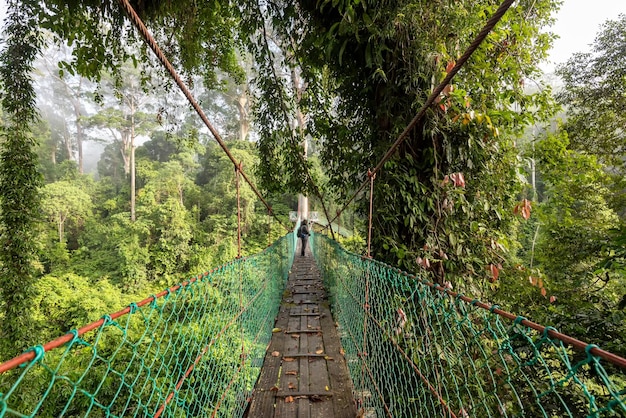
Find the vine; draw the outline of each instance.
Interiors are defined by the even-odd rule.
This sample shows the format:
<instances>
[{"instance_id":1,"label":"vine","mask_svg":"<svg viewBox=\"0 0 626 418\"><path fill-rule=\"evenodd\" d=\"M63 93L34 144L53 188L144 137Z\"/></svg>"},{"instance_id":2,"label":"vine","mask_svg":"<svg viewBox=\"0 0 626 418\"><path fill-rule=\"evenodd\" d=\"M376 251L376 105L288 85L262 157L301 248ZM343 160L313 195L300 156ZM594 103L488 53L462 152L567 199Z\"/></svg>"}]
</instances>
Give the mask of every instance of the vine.
<instances>
[{"instance_id":1,"label":"vine","mask_svg":"<svg viewBox=\"0 0 626 418\"><path fill-rule=\"evenodd\" d=\"M4 114L4 125L1 132L3 141L0 151L0 247L0 305L3 316L0 339L3 349L15 351L27 347L32 341L32 325L29 302L33 294L33 287L38 275L38 249L36 244L37 226L40 216L40 202L39 189L42 184L42 177L38 170L38 159L35 149L37 145L30 128L38 118L35 100L35 93L31 76L34 61L43 44L37 18L41 6L38 0L22 1L13 0L8 2L5 36L6 41L0 56L0 75L3 88L2 106Z\"/></svg>"}]
</instances>

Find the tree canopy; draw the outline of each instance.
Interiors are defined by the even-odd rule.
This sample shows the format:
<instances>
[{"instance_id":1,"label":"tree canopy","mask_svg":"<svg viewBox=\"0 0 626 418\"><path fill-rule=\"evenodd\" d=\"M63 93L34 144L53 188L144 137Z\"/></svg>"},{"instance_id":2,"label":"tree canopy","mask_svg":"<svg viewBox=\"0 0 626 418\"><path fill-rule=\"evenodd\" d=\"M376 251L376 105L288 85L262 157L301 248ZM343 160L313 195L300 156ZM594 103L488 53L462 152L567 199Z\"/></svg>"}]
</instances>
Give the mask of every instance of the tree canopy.
<instances>
[{"instance_id":1,"label":"tree canopy","mask_svg":"<svg viewBox=\"0 0 626 418\"><path fill-rule=\"evenodd\" d=\"M168 283L183 272L196 271L235 256L233 236L226 233L236 226L233 162L222 156L195 121L169 110L172 103L182 108L170 81L116 1L10 1L0 65L3 91L3 137L0 172L0 217L3 243L0 305L5 318L14 317L33 296L34 284L44 273L51 284L68 274L73 283L89 277L92 282L132 292ZM558 108L547 85L530 93L527 84L540 79L539 62L544 59L554 37L545 29L559 0L517 0L374 179L373 255L378 259L479 297L492 298L514 294L510 305L524 309L540 305L547 316L557 300L574 302L562 288L588 284L608 271L611 282L606 298L588 299L590 311L605 312L598 306L618 306L623 274L623 206L615 196L623 187L623 126L624 18L605 24L592 53L576 55L560 72L566 86L558 97L567 106L568 118L563 130L532 139L533 147L520 146L527 138L526 126L546 123ZM231 139L234 154L254 176L284 215L294 203L293 194L304 192L319 206L335 211L366 180L368 168L373 168L500 5L496 0L436 0L160 1L130 1L172 63ZM68 52L53 64L58 91L76 88L65 97L67 122L57 125L38 120L31 73L35 57L51 45L61 45ZM97 181L77 174L72 158L78 143L71 143L73 132L62 141L59 129L70 126L81 139L108 143L99 162ZM265 246L266 221L250 189L242 189L244 231L249 237L248 252ZM347 224L361 227L348 242L352 249L361 250L368 199L357 200ZM130 131L150 139L137 148L136 185L126 176L132 171ZM540 197L527 185L524 159L532 160L542 188ZM25 338L22 319L2 329L7 342ZM134 211L133 190L138 191L136 223L127 216ZM131 97L131 113L119 103ZM40 240L38 226L48 231ZM46 213L52 226L38 214Z\"/></svg>"},{"instance_id":2,"label":"tree canopy","mask_svg":"<svg viewBox=\"0 0 626 418\"><path fill-rule=\"evenodd\" d=\"M615 20L610 20L604 23L593 44L590 52L575 53L565 64L558 68L558 75L563 79L564 87L558 94L559 100L568 107L566 129L569 134L571 146L575 149L592 153L600 157L604 163L614 166L619 169L621 174L625 175L626 135L624 128L626 121L626 99L623 93L626 84L626 15L621 15Z\"/></svg>"},{"instance_id":3,"label":"tree canopy","mask_svg":"<svg viewBox=\"0 0 626 418\"><path fill-rule=\"evenodd\" d=\"M539 30L551 21L550 14L558 2L548 1L521 1L511 8L422 122L412 132L375 180L374 203L374 256L411 270L421 264L441 283L448 272L461 287L488 273L484 265L500 265L519 190L515 159L514 138L526 124L547 118L552 112L549 89L530 95L524 91L524 83L540 74L537 65L548 49L552 36ZM408 1L392 2L344 1L301 1L293 5L281 4L267 8L274 33L271 37L263 32L257 36L257 57L278 56L286 66L297 67L308 84L299 105L307 117L306 134L318 145L333 197L345 199L366 177L367 169L373 167L406 126L434 87L439 83L498 6L498 2L426 2ZM295 134L285 123L284 113L296 104L279 98L292 96L293 89L282 77L261 73L264 83L259 85L263 98L276 98L257 106L260 128L261 174L263 182L277 188L296 187L287 175L304 170L295 153L302 151L285 138ZM445 181L455 175L464 182Z\"/></svg>"}]
</instances>

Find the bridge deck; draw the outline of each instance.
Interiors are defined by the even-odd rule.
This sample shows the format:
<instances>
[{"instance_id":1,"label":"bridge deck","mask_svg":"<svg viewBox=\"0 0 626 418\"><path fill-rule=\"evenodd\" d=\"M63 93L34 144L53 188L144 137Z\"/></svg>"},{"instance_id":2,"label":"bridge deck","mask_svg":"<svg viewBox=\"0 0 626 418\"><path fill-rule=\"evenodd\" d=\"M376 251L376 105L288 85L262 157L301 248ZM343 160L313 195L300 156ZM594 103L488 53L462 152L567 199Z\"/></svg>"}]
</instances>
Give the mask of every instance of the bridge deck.
<instances>
[{"instance_id":1,"label":"bridge deck","mask_svg":"<svg viewBox=\"0 0 626 418\"><path fill-rule=\"evenodd\" d=\"M326 294L321 281L320 273L308 248L306 257L301 257L298 249L281 304L273 335L266 354L260 377L255 387L247 418L280 418L284 417L311 418L355 418L356 412L352 391L352 385L347 369L336 328L330 312Z\"/></svg>"}]
</instances>

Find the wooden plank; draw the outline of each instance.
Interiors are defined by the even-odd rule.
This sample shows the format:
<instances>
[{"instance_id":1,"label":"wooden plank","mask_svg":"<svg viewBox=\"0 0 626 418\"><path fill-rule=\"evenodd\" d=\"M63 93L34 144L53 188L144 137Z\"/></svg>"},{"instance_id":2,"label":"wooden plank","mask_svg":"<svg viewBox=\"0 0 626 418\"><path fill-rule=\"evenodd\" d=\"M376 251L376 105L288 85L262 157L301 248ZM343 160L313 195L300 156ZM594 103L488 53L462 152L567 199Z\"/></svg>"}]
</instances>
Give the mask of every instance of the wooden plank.
<instances>
[{"instance_id":1,"label":"wooden plank","mask_svg":"<svg viewBox=\"0 0 626 418\"><path fill-rule=\"evenodd\" d=\"M324 393L332 393L333 388L331 386L327 368L327 364L330 360L325 357L311 359L309 365L310 372L312 377L309 386L309 390L313 392ZM310 406L311 410L311 418L324 418L329 416L333 416L333 403L331 398L323 398L316 402L312 402ZM320 352L327 356L326 348L324 344L323 333L311 336L309 343L310 349L316 353ZM322 328L326 332L320 321L320 317L309 317L309 326Z\"/></svg>"},{"instance_id":2,"label":"wooden plank","mask_svg":"<svg viewBox=\"0 0 626 418\"><path fill-rule=\"evenodd\" d=\"M332 390L335 395L333 399L334 418L351 418L355 417L357 413L353 395L353 385L349 375L345 358L341 353L341 347L340 340L331 315L321 316L320 321L325 332L322 336L326 353L334 361L328 361L327 364L328 373Z\"/></svg>"},{"instance_id":3,"label":"wooden plank","mask_svg":"<svg viewBox=\"0 0 626 418\"><path fill-rule=\"evenodd\" d=\"M263 366L258 380L252 396L252 401L248 412L248 416L253 417L273 417L274 412L275 392L271 390L274 386L278 379L281 366L281 359L270 354L275 351L279 352L283 351L286 336L281 333L274 333L267 350ZM278 317L274 327L282 328L288 326L289 314L289 310L281 306Z\"/></svg>"},{"instance_id":4,"label":"wooden plank","mask_svg":"<svg viewBox=\"0 0 626 418\"><path fill-rule=\"evenodd\" d=\"M291 356L299 353L301 343L300 336L284 334L287 339L285 343L285 348L282 353L282 370L278 386L281 392L294 392L298 390L299 370L299 365L295 358L292 359ZM276 404L275 417L295 417L298 410L297 402L294 401L288 402L283 398L276 398ZM300 325L300 317L295 317L290 315L287 329L292 328L298 328ZM303 308L300 306L295 306L290 309L290 313L296 313L301 312ZM297 269L293 267L292 271Z\"/></svg>"},{"instance_id":5,"label":"wooden plank","mask_svg":"<svg viewBox=\"0 0 626 418\"><path fill-rule=\"evenodd\" d=\"M287 331L274 333L266 354L264 365L245 418L352 418L356 416L356 410L352 396L352 388L344 358L340 353L340 343L328 305L326 293L321 282L321 277L312 257L297 257L294 263L277 321L275 326ZM311 300L311 295L318 296L318 301ZM296 283L307 288L295 288Z\"/></svg>"},{"instance_id":6,"label":"wooden plank","mask_svg":"<svg viewBox=\"0 0 626 418\"><path fill-rule=\"evenodd\" d=\"M286 357L293 358L312 357L310 358L317 357L322 357L322 358L326 356L325 354L307 353L299 353L295 354L292 354Z\"/></svg>"},{"instance_id":7,"label":"wooden plank","mask_svg":"<svg viewBox=\"0 0 626 418\"><path fill-rule=\"evenodd\" d=\"M312 391L304 392L297 391L295 392L279 392L281 391L277 392L275 396L278 397L285 397L289 396L298 397L316 397L314 396L323 397L331 397L334 395L330 392L310 392Z\"/></svg>"},{"instance_id":8,"label":"wooden plank","mask_svg":"<svg viewBox=\"0 0 626 418\"><path fill-rule=\"evenodd\" d=\"M298 390L306 393L309 389L310 372L309 369L308 358L301 358L298 360L300 372ZM310 418L310 407L308 398L303 397L297 399L298 407L298 418ZM298 354L308 353L310 350L308 340L309 342L309 335L305 333L300 337L300 351ZM309 317L305 316L300 317L300 326L306 328Z\"/></svg>"}]
</instances>

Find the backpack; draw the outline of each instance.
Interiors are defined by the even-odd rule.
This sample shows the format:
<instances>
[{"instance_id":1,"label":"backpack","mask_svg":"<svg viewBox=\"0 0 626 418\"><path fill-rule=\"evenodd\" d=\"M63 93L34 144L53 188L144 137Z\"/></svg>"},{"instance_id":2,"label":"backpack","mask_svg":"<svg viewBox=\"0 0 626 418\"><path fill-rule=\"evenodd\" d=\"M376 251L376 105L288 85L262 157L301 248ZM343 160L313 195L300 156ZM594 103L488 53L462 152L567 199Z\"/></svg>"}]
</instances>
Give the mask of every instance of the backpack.
<instances>
[{"instance_id":1,"label":"backpack","mask_svg":"<svg viewBox=\"0 0 626 418\"><path fill-rule=\"evenodd\" d=\"M308 234L303 231L303 229L304 227L306 231L306 226L305 224L301 225L297 233L298 238L302 238L308 235ZM308 233L308 230L307 231Z\"/></svg>"}]
</instances>

